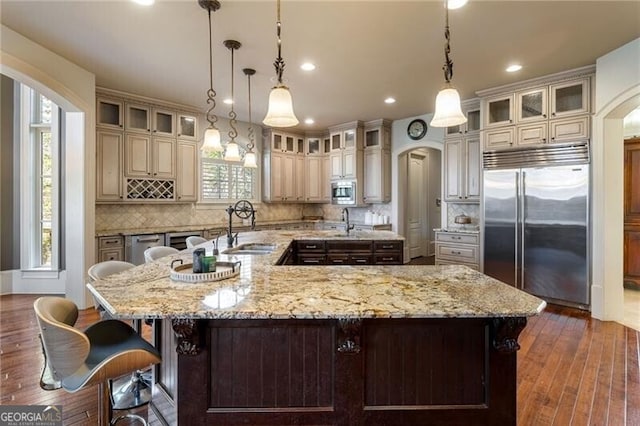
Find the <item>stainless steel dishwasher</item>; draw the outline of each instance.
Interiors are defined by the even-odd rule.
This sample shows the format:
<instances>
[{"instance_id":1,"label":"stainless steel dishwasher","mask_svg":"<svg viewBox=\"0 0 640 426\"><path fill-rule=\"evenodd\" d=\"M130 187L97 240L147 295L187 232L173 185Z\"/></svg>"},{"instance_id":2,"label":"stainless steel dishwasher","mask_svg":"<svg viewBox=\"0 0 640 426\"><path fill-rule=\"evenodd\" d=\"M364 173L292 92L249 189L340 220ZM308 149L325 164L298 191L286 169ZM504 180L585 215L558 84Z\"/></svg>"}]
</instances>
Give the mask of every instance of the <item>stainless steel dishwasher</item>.
<instances>
[{"instance_id":1,"label":"stainless steel dishwasher","mask_svg":"<svg viewBox=\"0 0 640 426\"><path fill-rule=\"evenodd\" d=\"M128 262L138 265L145 263L144 252L147 248L165 245L165 234L144 234L142 235L131 235L125 237L125 257Z\"/></svg>"}]
</instances>

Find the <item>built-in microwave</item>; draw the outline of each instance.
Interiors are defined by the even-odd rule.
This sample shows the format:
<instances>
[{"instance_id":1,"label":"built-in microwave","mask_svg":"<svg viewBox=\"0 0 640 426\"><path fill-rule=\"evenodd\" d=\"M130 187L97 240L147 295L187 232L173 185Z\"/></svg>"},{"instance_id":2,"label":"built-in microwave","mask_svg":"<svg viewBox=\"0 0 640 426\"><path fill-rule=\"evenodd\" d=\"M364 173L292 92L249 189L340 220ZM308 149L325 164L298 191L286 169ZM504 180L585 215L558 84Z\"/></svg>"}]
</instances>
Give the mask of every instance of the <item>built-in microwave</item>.
<instances>
[{"instance_id":1,"label":"built-in microwave","mask_svg":"<svg viewBox=\"0 0 640 426\"><path fill-rule=\"evenodd\" d=\"M347 181L336 181L331 183L331 200L332 204L343 205L356 205L356 186L357 184L355 180L351 180Z\"/></svg>"}]
</instances>

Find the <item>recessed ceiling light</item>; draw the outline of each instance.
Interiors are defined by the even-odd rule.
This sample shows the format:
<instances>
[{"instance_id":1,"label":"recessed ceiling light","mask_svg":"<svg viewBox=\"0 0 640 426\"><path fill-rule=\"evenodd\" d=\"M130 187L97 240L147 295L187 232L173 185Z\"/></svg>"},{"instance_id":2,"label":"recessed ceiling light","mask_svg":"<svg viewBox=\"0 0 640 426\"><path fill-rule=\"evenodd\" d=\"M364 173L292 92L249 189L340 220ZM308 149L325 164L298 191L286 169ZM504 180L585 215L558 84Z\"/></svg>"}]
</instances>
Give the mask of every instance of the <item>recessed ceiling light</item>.
<instances>
[{"instance_id":1,"label":"recessed ceiling light","mask_svg":"<svg viewBox=\"0 0 640 426\"><path fill-rule=\"evenodd\" d=\"M507 72L516 72L522 69L522 66L518 64L515 64L508 66L506 69Z\"/></svg>"},{"instance_id":2,"label":"recessed ceiling light","mask_svg":"<svg viewBox=\"0 0 640 426\"><path fill-rule=\"evenodd\" d=\"M315 122L312 118L309 118L305 119L305 124L306 124L310 125L315 123Z\"/></svg>"},{"instance_id":3,"label":"recessed ceiling light","mask_svg":"<svg viewBox=\"0 0 640 426\"><path fill-rule=\"evenodd\" d=\"M231 105L233 102L233 100L229 98L227 98L223 100L223 103L229 105Z\"/></svg>"},{"instance_id":4,"label":"recessed ceiling light","mask_svg":"<svg viewBox=\"0 0 640 426\"><path fill-rule=\"evenodd\" d=\"M308 62L304 62L300 67L302 70L309 71L315 70L316 66L312 63Z\"/></svg>"},{"instance_id":5,"label":"recessed ceiling light","mask_svg":"<svg viewBox=\"0 0 640 426\"><path fill-rule=\"evenodd\" d=\"M154 4L155 0L131 0L135 3L140 4L138 5L148 6Z\"/></svg>"},{"instance_id":6,"label":"recessed ceiling light","mask_svg":"<svg viewBox=\"0 0 640 426\"><path fill-rule=\"evenodd\" d=\"M468 0L448 0L447 5L448 5L448 9L457 9L462 7L466 4Z\"/></svg>"},{"instance_id":7,"label":"recessed ceiling light","mask_svg":"<svg viewBox=\"0 0 640 426\"><path fill-rule=\"evenodd\" d=\"M392 97L389 97L385 99L384 102L388 104L392 104L396 102L396 99Z\"/></svg>"}]
</instances>

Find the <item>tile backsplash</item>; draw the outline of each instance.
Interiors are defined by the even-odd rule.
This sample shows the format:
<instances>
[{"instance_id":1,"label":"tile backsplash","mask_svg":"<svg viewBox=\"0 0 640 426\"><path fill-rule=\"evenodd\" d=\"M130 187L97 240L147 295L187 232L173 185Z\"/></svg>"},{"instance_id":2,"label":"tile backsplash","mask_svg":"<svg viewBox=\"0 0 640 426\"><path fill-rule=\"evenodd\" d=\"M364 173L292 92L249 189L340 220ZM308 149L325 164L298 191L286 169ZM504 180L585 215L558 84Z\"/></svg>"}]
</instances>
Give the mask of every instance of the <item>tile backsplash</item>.
<instances>
[{"instance_id":1,"label":"tile backsplash","mask_svg":"<svg viewBox=\"0 0 640 426\"><path fill-rule=\"evenodd\" d=\"M461 225L455 223L455 217L463 214L471 218L472 223L464 226L468 227L479 227L479 219L480 215L479 204L464 204L448 203L447 218L447 227L461 227Z\"/></svg>"},{"instance_id":2,"label":"tile backsplash","mask_svg":"<svg viewBox=\"0 0 640 426\"><path fill-rule=\"evenodd\" d=\"M192 204L115 204L107 205L97 204L95 211L95 222L96 232L115 231L125 229L140 229L176 227L212 228L225 227L229 218L223 207L209 208ZM341 214L342 208L328 204L320 205L296 204L276 204L262 203L255 205L256 211L256 223L292 220L298 220L305 216L323 216L325 220L341 220ZM381 204L372 206L359 208L349 208L351 221L364 223L365 212L369 210L386 215L391 215L391 204ZM240 222L239 218L234 218L234 222Z\"/></svg>"}]
</instances>

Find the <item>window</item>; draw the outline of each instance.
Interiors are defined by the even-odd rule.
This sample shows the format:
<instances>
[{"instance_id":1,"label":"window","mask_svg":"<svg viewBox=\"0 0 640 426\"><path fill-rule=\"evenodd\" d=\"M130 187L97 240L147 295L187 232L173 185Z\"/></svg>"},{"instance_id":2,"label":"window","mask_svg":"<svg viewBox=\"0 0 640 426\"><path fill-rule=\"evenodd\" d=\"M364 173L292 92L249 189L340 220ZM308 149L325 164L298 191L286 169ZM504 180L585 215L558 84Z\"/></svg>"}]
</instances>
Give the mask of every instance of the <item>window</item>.
<instances>
[{"instance_id":1,"label":"window","mask_svg":"<svg viewBox=\"0 0 640 426\"><path fill-rule=\"evenodd\" d=\"M59 142L58 107L50 100L26 86L22 86L21 107L22 136L21 151L21 194L22 218L20 234L21 238L21 269L26 270L59 270L59 245L60 241L59 222Z\"/></svg>"},{"instance_id":2,"label":"window","mask_svg":"<svg viewBox=\"0 0 640 426\"><path fill-rule=\"evenodd\" d=\"M210 202L225 202L243 199L253 200L257 199L257 169L253 168L244 168L242 162L231 162L223 161L223 152L212 152L208 153L202 153L201 168L202 179L201 196L201 201ZM241 157L244 153L244 149L240 147Z\"/></svg>"}]
</instances>

